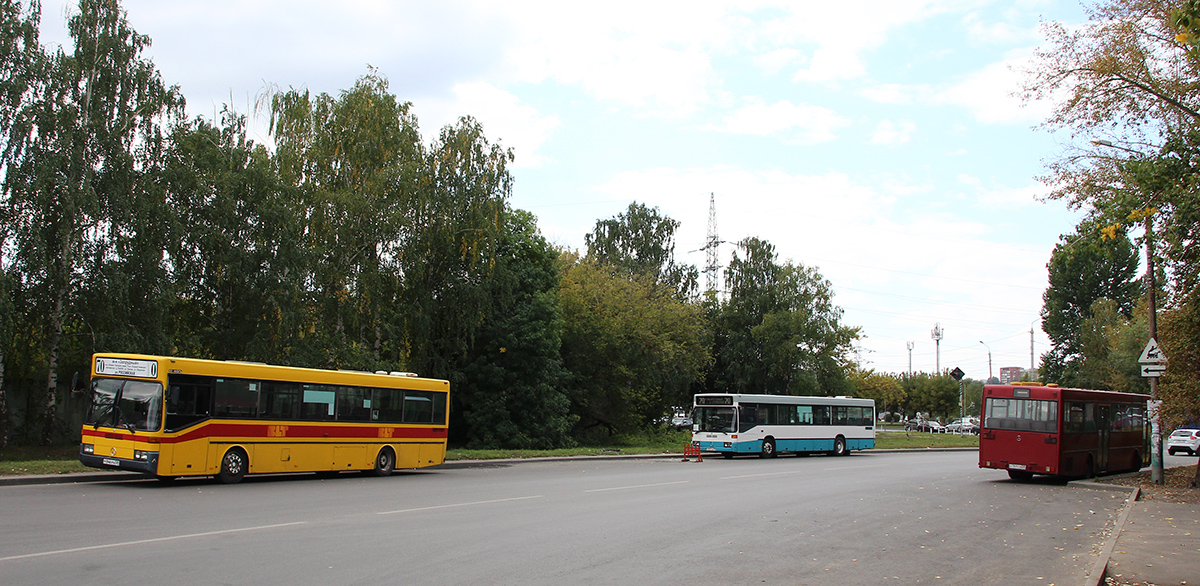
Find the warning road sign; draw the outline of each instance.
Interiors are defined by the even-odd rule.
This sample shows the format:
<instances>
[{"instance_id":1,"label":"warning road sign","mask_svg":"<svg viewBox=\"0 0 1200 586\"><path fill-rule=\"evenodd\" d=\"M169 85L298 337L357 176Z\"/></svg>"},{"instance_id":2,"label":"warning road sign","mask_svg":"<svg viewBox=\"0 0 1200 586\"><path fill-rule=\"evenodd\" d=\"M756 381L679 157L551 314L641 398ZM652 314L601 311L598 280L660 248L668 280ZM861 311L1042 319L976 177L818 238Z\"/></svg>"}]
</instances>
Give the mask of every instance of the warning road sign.
<instances>
[{"instance_id":1,"label":"warning road sign","mask_svg":"<svg viewBox=\"0 0 1200 586\"><path fill-rule=\"evenodd\" d=\"M1167 362L1167 358L1154 338L1151 338L1138 360L1139 364L1159 364Z\"/></svg>"}]
</instances>

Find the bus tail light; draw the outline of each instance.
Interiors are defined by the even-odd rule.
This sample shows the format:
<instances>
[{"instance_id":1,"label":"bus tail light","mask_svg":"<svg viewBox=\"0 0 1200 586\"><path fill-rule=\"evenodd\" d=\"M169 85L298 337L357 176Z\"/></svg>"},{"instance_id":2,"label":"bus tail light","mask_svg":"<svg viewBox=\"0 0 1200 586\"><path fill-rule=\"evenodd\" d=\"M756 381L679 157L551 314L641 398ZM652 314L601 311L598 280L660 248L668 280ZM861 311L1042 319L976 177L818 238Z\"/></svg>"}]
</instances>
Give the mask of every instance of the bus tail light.
<instances>
[{"instance_id":1,"label":"bus tail light","mask_svg":"<svg viewBox=\"0 0 1200 586\"><path fill-rule=\"evenodd\" d=\"M982 438L985 439L992 440L990 439L995 439L995 433L992 431L986 431L982 433Z\"/></svg>"}]
</instances>

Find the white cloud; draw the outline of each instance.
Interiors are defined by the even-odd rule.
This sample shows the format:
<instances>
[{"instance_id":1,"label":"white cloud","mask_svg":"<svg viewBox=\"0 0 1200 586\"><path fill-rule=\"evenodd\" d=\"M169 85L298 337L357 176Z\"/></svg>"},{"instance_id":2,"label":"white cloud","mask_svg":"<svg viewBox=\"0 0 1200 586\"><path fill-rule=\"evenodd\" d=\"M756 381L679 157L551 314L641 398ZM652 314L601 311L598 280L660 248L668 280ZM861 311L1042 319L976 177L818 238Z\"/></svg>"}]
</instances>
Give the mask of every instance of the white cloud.
<instances>
[{"instance_id":1,"label":"white cloud","mask_svg":"<svg viewBox=\"0 0 1200 586\"><path fill-rule=\"evenodd\" d=\"M986 207L1005 210L1012 210L1016 208L1023 208L1040 207L1045 205L1042 201L1050 190L1042 183L1036 182L1017 187L994 187L985 185L980 178L965 174L959 174L957 178L959 183L969 189L967 195Z\"/></svg>"},{"instance_id":2,"label":"white cloud","mask_svg":"<svg viewBox=\"0 0 1200 586\"><path fill-rule=\"evenodd\" d=\"M927 85L877 84L860 90L859 94L871 101L883 104L908 105L918 102L921 98L928 95L930 91Z\"/></svg>"},{"instance_id":3,"label":"white cloud","mask_svg":"<svg viewBox=\"0 0 1200 586\"><path fill-rule=\"evenodd\" d=\"M789 47L784 47L754 57L753 62L768 75L774 75L778 73L786 67L801 59L801 53L796 49Z\"/></svg>"},{"instance_id":4,"label":"white cloud","mask_svg":"<svg viewBox=\"0 0 1200 586\"><path fill-rule=\"evenodd\" d=\"M1038 102L1026 105L1019 96L1025 78L1021 70L1028 62L1028 55L1020 55L992 63L953 84L938 91L935 100L940 103L956 105L970 110L978 121L990 124L1022 124L1035 123L1047 118L1050 108L1050 103Z\"/></svg>"},{"instance_id":5,"label":"white cloud","mask_svg":"<svg viewBox=\"0 0 1200 586\"><path fill-rule=\"evenodd\" d=\"M967 109L977 121L989 124L1031 124L1046 119L1052 107L1052 101L1025 103L1019 95L1025 78L1024 70L1029 64L1028 52L1023 50L1002 60L991 63L955 81L934 86L927 84L878 84L860 90L859 94L867 99L881 104L900 105L926 104L939 105L950 105Z\"/></svg>"},{"instance_id":6,"label":"white cloud","mask_svg":"<svg viewBox=\"0 0 1200 586\"><path fill-rule=\"evenodd\" d=\"M445 100L427 100L414 106L426 136L436 132L440 127L452 123L464 113L468 113L481 122L489 140L502 142L504 146L513 148L515 155L514 168L541 166L546 160L546 156L539 152L540 147L548 140L552 132L561 123L556 115L542 116L535 107L522 103L514 94L485 82L467 82L454 85L452 92L453 98Z\"/></svg>"},{"instance_id":7,"label":"white cloud","mask_svg":"<svg viewBox=\"0 0 1200 586\"><path fill-rule=\"evenodd\" d=\"M911 122L906 121L894 122L890 120L883 120L877 126L875 132L870 141L873 144L894 145L906 143L910 141L912 133L916 131L916 125Z\"/></svg>"},{"instance_id":8,"label":"white cloud","mask_svg":"<svg viewBox=\"0 0 1200 586\"><path fill-rule=\"evenodd\" d=\"M836 138L835 129L848 125L850 121L827 108L806 104L793 104L785 99L769 105L757 99L750 99L748 104L724 117L720 125L702 127L707 130L714 130L734 134L762 136L781 136L786 142L801 144L813 144L831 141Z\"/></svg>"},{"instance_id":9,"label":"white cloud","mask_svg":"<svg viewBox=\"0 0 1200 586\"><path fill-rule=\"evenodd\" d=\"M649 110L658 116L681 116L695 111L708 101L710 89L717 81L711 62L710 51L728 38L730 32L724 9L715 5L698 4L685 7L671 4L644 3L635 5L610 4L586 5L571 3L526 4L509 4L509 24L519 29L518 39L506 52L506 60L514 78L527 83L541 83L552 80L562 84L578 86L599 99Z\"/></svg>"}]
</instances>

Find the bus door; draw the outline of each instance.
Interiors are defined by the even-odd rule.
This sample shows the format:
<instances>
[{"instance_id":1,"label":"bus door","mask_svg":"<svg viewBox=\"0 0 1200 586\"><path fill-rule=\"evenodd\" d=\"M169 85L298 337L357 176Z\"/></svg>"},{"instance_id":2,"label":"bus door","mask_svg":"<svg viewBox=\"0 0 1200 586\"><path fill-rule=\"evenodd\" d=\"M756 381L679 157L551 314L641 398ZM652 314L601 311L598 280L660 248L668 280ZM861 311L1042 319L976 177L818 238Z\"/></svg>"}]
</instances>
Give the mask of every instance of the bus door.
<instances>
[{"instance_id":1,"label":"bus door","mask_svg":"<svg viewBox=\"0 0 1200 586\"><path fill-rule=\"evenodd\" d=\"M1107 471L1109 467L1108 463L1112 422L1112 405L1100 404L1096 406L1096 421L1098 437L1097 456L1097 471Z\"/></svg>"}]
</instances>

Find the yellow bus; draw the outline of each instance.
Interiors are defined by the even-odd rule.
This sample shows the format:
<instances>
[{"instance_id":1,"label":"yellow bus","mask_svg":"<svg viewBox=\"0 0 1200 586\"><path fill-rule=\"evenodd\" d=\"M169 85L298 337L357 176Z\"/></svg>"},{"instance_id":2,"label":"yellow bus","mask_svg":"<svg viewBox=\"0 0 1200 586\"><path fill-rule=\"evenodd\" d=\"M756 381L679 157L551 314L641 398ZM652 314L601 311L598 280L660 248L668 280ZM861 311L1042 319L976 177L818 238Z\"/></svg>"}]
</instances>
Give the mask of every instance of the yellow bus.
<instances>
[{"instance_id":1,"label":"yellow bus","mask_svg":"<svg viewBox=\"0 0 1200 586\"><path fill-rule=\"evenodd\" d=\"M253 363L128 354L93 354L91 378L91 404L82 430L80 460L89 467L138 471L164 479L186 476L213 476L225 483L237 483L247 474L302 472L334 473L345 470L364 470L386 477L396 468L415 468L443 464L446 450L449 383L445 380L420 378L410 373L319 370Z\"/></svg>"}]
</instances>

